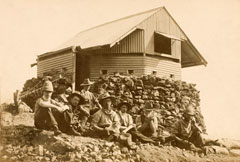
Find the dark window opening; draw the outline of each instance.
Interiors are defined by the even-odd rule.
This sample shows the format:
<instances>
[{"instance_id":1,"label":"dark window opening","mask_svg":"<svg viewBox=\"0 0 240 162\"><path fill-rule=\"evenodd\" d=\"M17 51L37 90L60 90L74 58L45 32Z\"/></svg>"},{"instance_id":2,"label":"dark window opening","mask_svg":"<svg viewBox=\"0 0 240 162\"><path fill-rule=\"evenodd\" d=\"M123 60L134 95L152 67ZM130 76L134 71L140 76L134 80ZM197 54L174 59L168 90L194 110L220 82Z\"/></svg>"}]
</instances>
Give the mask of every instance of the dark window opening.
<instances>
[{"instance_id":1,"label":"dark window opening","mask_svg":"<svg viewBox=\"0 0 240 162\"><path fill-rule=\"evenodd\" d=\"M128 70L128 74L134 74L134 70Z\"/></svg>"},{"instance_id":2,"label":"dark window opening","mask_svg":"<svg viewBox=\"0 0 240 162\"><path fill-rule=\"evenodd\" d=\"M174 74L170 74L170 78L174 79L175 77L175 75Z\"/></svg>"},{"instance_id":3,"label":"dark window opening","mask_svg":"<svg viewBox=\"0 0 240 162\"><path fill-rule=\"evenodd\" d=\"M171 39L163 36L159 34L155 33L154 36L154 51L160 53L171 55Z\"/></svg>"},{"instance_id":4,"label":"dark window opening","mask_svg":"<svg viewBox=\"0 0 240 162\"><path fill-rule=\"evenodd\" d=\"M101 74L104 75L108 74L107 73L107 70L101 70Z\"/></svg>"},{"instance_id":5,"label":"dark window opening","mask_svg":"<svg viewBox=\"0 0 240 162\"><path fill-rule=\"evenodd\" d=\"M152 74L155 75L157 74L157 71L152 71Z\"/></svg>"}]
</instances>

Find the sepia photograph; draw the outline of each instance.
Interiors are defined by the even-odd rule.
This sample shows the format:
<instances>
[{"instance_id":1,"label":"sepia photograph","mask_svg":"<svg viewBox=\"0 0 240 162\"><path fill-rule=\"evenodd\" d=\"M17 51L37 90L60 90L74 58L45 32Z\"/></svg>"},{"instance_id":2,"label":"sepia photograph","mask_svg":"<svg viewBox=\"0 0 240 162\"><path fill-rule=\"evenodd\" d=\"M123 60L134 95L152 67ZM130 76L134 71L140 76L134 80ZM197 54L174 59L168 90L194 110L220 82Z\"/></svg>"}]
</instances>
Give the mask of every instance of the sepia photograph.
<instances>
[{"instance_id":1,"label":"sepia photograph","mask_svg":"<svg viewBox=\"0 0 240 162\"><path fill-rule=\"evenodd\" d=\"M240 54L240 0L234 0L118 0L0 0L0 158L0 162L129 162L240 162L240 103L238 103L240 88Z\"/></svg>"}]
</instances>

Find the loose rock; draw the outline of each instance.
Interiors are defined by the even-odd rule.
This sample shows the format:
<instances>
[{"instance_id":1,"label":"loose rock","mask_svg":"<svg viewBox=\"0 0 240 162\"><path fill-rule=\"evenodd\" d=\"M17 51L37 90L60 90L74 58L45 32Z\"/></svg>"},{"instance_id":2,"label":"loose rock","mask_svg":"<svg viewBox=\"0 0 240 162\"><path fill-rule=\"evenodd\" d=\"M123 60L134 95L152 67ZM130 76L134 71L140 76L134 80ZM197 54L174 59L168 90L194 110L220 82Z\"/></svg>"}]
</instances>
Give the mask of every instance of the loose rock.
<instances>
[{"instance_id":1,"label":"loose rock","mask_svg":"<svg viewBox=\"0 0 240 162\"><path fill-rule=\"evenodd\" d=\"M127 147L123 147L121 150L121 152L125 154L129 152L127 151L129 151Z\"/></svg>"}]
</instances>

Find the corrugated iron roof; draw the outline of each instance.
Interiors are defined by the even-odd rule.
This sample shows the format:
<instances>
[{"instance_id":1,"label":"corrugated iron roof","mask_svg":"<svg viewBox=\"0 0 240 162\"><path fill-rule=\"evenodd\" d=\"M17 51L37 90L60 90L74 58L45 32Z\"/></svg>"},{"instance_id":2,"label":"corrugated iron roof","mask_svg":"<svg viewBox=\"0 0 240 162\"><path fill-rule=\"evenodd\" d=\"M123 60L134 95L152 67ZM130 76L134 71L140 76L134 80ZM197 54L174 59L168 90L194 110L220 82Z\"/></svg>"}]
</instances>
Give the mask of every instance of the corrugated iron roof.
<instances>
[{"instance_id":1,"label":"corrugated iron roof","mask_svg":"<svg viewBox=\"0 0 240 162\"><path fill-rule=\"evenodd\" d=\"M57 53L67 49L72 49L76 47L76 46L80 46L82 50L83 49L93 48L108 45L111 47L115 45L114 44L118 42L137 29L137 25L155 13L162 9L164 9L167 13L173 20L184 34L187 39L182 41L186 42L188 46L192 49L192 54L196 56L195 57L199 59L200 63L198 64L205 65L208 63L191 42L190 40L181 28L170 14L166 9L165 7L159 7L150 10L132 15L116 20L97 26L83 31L79 33L71 39L67 41L53 51L39 56L51 55L53 53ZM176 38L165 33L159 33L159 34L175 39L179 39L181 38ZM192 66L194 65L189 65Z\"/></svg>"},{"instance_id":2,"label":"corrugated iron roof","mask_svg":"<svg viewBox=\"0 0 240 162\"><path fill-rule=\"evenodd\" d=\"M107 45L113 44L114 42L118 41L118 39L126 35L130 30L134 30L135 26L156 12L163 7L159 7L154 9L136 14L126 17L110 22L97 26L81 32L76 35L76 36L69 40L65 43L58 47L56 50L58 50L72 46L79 46L83 49L91 47Z\"/></svg>"}]
</instances>

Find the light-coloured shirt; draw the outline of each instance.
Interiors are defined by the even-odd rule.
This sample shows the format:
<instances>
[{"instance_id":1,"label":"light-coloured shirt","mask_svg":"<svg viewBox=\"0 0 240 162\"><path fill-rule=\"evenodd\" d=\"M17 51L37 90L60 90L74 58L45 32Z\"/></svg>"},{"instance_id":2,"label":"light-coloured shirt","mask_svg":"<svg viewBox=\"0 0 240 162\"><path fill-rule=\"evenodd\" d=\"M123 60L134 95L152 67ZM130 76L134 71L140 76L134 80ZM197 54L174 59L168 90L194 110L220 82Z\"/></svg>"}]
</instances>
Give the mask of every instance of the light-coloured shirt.
<instances>
[{"instance_id":1,"label":"light-coloured shirt","mask_svg":"<svg viewBox=\"0 0 240 162\"><path fill-rule=\"evenodd\" d=\"M118 113L121 125L122 126L129 127L127 126L133 125L133 120L131 115L126 113L122 113L120 110L119 113Z\"/></svg>"},{"instance_id":2,"label":"light-coloured shirt","mask_svg":"<svg viewBox=\"0 0 240 162\"><path fill-rule=\"evenodd\" d=\"M185 137L183 138L188 138L192 135L193 131L195 128L193 124L191 123L193 122L187 122L181 119L182 120L177 121L174 126L173 129L174 127L173 134L174 134L178 136Z\"/></svg>"},{"instance_id":3,"label":"light-coloured shirt","mask_svg":"<svg viewBox=\"0 0 240 162\"><path fill-rule=\"evenodd\" d=\"M102 110L100 110L94 114L92 120L91 124L92 126L96 125L99 126L107 124L111 124L109 125L114 129L118 129L119 131L120 125L120 121L119 117L116 112L112 110L109 114L105 113L104 110L100 109Z\"/></svg>"},{"instance_id":4,"label":"light-coloured shirt","mask_svg":"<svg viewBox=\"0 0 240 162\"><path fill-rule=\"evenodd\" d=\"M81 95L85 100L86 104L89 104L91 107L92 109L94 107L97 100L93 93L89 91L85 91L87 90L82 89L80 93Z\"/></svg>"},{"instance_id":5,"label":"light-coloured shirt","mask_svg":"<svg viewBox=\"0 0 240 162\"><path fill-rule=\"evenodd\" d=\"M158 128L158 114L156 112L152 111L144 113L144 115L140 115L136 117L136 124L137 128L141 127L144 123L146 119L147 120L152 119L154 124L154 126L157 130Z\"/></svg>"},{"instance_id":6,"label":"light-coloured shirt","mask_svg":"<svg viewBox=\"0 0 240 162\"><path fill-rule=\"evenodd\" d=\"M42 97L40 98L38 98L35 105L34 113L34 117L38 116L40 112L41 109L44 108L49 108L47 107L43 107L39 105L42 105L40 104L44 102L47 103L45 102L53 104L57 106L60 106L61 108L62 105L56 101L52 99L51 99L48 101L44 100L44 98Z\"/></svg>"}]
</instances>

